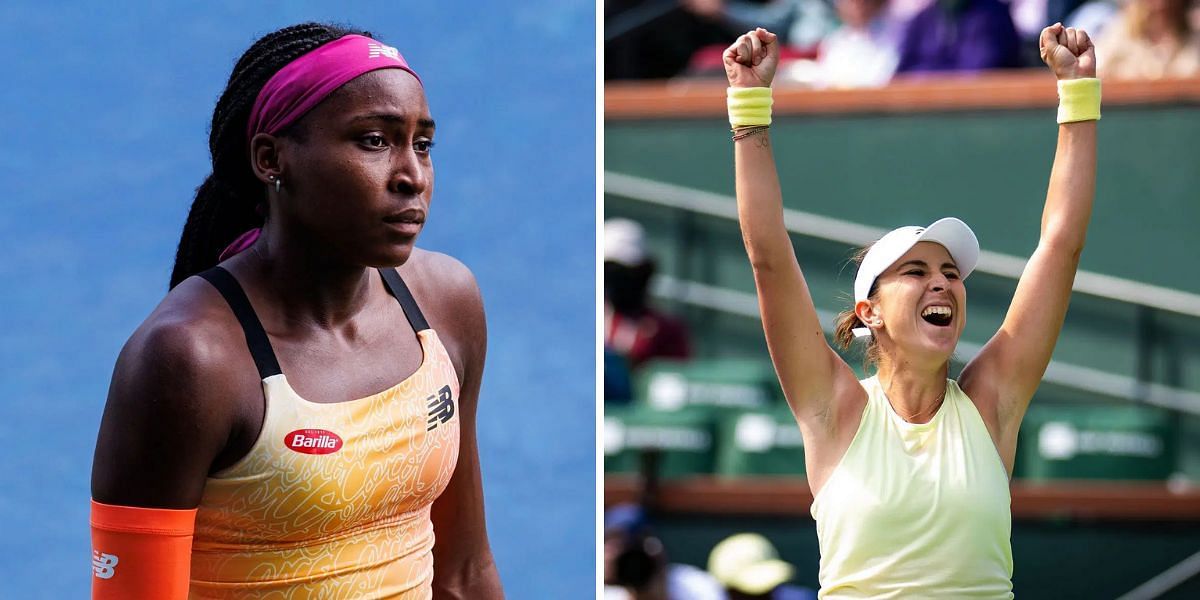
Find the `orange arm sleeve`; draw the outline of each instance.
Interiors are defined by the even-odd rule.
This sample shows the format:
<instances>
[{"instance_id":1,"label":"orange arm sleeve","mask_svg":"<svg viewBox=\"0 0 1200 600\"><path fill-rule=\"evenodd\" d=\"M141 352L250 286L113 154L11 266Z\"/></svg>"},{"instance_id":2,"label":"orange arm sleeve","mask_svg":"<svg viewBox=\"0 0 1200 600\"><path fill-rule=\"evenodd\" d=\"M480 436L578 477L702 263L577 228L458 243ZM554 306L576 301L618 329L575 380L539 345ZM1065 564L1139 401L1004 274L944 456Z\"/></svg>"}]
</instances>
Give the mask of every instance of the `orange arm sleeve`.
<instances>
[{"instance_id":1,"label":"orange arm sleeve","mask_svg":"<svg viewBox=\"0 0 1200 600\"><path fill-rule=\"evenodd\" d=\"M93 557L92 600L112 600L138 598L169 600L185 600L188 594L192 537L197 510L155 509L107 505L92 500L91 505L91 528Z\"/></svg>"}]
</instances>

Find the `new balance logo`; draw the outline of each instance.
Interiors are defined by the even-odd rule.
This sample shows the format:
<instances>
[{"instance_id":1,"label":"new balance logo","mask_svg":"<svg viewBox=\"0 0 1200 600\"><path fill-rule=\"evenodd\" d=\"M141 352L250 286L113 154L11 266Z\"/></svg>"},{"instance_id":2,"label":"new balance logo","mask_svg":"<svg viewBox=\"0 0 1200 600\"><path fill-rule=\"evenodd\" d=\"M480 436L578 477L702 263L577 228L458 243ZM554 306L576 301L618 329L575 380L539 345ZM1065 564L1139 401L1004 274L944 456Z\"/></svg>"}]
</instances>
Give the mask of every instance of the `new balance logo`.
<instances>
[{"instance_id":1,"label":"new balance logo","mask_svg":"<svg viewBox=\"0 0 1200 600\"><path fill-rule=\"evenodd\" d=\"M385 56L399 60L399 54L397 49L393 47L372 43L368 44L369 52L369 58L377 58L381 56Z\"/></svg>"},{"instance_id":2,"label":"new balance logo","mask_svg":"<svg viewBox=\"0 0 1200 600\"><path fill-rule=\"evenodd\" d=\"M102 553L97 550L93 550L93 570L94 576L103 579L109 579L113 577L115 573L115 568L119 561L116 555Z\"/></svg>"},{"instance_id":3,"label":"new balance logo","mask_svg":"<svg viewBox=\"0 0 1200 600\"><path fill-rule=\"evenodd\" d=\"M441 423L445 423L453 417L455 410L452 398L451 390L449 386L443 386L436 395L432 395L427 398L427 405L429 408L429 414L427 431L431 431Z\"/></svg>"}]
</instances>

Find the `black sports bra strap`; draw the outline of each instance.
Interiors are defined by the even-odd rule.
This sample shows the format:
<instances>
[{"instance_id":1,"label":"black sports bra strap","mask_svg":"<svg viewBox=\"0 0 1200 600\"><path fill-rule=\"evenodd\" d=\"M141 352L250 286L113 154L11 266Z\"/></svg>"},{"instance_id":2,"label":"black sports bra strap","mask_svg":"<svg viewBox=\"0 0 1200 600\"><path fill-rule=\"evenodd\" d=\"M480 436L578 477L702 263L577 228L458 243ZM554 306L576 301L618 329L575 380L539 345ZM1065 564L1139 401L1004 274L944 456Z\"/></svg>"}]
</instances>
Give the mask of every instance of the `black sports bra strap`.
<instances>
[{"instance_id":1,"label":"black sports bra strap","mask_svg":"<svg viewBox=\"0 0 1200 600\"><path fill-rule=\"evenodd\" d=\"M410 324L417 332L429 329L429 325L418 306L409 289L395 269L391 268L380 268L379 271L389 291L398 301L402 307Z\"/></svg>"},{"instance_id":2,"label":"black sports bra strap","mask_svg":"<svg viewBox=\"0 0 1200 600\"><path fill-rule=\"evenodd\" d=\"M267 335L244 291L236 279L226 270L218 266L198 274L217 289L229 305L239 322L244 332L248 347L262 379L276 375L282 372Z\"/></svg>"}]
</instances>

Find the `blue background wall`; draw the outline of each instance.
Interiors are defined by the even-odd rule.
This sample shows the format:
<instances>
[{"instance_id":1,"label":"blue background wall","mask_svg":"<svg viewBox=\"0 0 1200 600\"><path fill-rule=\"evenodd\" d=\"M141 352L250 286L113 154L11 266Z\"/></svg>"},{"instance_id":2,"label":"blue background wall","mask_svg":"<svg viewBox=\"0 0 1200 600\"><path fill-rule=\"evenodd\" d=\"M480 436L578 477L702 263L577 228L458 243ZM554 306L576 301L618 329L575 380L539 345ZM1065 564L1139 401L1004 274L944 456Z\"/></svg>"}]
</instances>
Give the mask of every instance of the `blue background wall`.
<instances>
[{"instance_id":1,"label":"blue background wall","mask_svg":"<svg viewBox=\"0 0 1200 600\"><path fill-rule=\"evenodd\" d=\"M253 2L56 4L7 1L0 10L0 52L8 82L0 88L0 356L0 577L6 598L85 598L89 584L88 497L92 452L111 370L121 344L164 295L176 245L194 190L208 173L207 128L212 110L237 57L261 34L303 20L333 20L368 29L401 51L422 76L438 127L434 208L419 245L456 256L475 271L486 301L491 340L479 415L481 449L491 542L510 598L584 597L595 589L595 343L595 6L592 2L542 0L500 4L396 3Z\"/></svg>"}]
</instances>

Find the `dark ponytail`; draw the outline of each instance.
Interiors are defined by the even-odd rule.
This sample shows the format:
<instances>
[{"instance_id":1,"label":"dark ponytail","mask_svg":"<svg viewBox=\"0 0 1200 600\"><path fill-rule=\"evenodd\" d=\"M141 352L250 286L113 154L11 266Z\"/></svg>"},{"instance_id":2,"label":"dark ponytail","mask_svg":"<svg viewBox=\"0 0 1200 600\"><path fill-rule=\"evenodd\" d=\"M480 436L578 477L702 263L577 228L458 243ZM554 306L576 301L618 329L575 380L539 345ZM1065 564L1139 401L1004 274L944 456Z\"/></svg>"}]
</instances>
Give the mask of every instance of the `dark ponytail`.
<instances>
[{"instance_id":1,"label":"dark ponytail","mask_svg":"<svg viewBox=\"0 0 1200 600\"><path fill-rule=\"evenodd\" d=\"M217 264L220 252L240 234L265 222L258 207L265 201L265 186L256 178L250 165L246 128L254 102L267 81L288 63L322 45L352 33L370 37L369 33L318 23L303 23L270 33L257 40L239 59L215 108L210 129L209 144L213 171L198 188L180 239L170 283L171 289L185 279Z\"/></svg>"}]
</instances>

